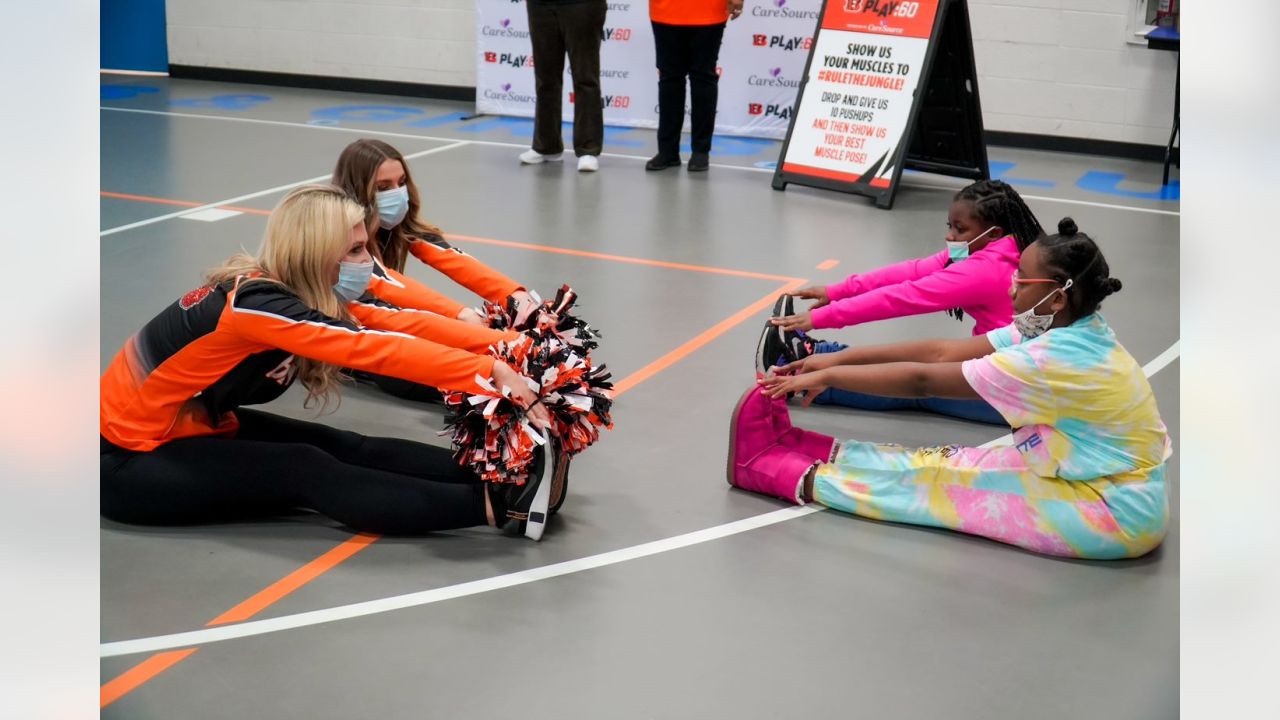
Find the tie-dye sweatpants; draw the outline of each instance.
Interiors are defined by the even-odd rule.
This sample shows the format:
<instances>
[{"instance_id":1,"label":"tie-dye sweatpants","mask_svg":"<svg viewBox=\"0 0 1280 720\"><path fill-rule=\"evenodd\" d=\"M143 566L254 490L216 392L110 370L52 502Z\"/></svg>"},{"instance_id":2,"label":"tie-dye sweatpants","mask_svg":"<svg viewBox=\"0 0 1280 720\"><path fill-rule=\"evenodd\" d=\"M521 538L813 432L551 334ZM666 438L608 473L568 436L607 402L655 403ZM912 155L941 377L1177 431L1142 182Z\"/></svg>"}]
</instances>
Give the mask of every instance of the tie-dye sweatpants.
<instances>
[{"instance_id":1,"label":"tie-dye sweatpants","mask_svg":"<svg viewBox=\"0 0 1280 720\"><path fill-rule=\"evenodd\" d=\"M1115 559L1137 557L1157 547L1165 536L1168 518L1164 465L1129 474L1079 481L1040 477L1028 467L1020 451L1013 447L972 448L952 446L921 449L854 441L843 441L832 463L819 464L814 483L814 500L828 507L872 519L944 528L988 538L1044 554L1091 559Z\"/></svg>"}]
</instances>

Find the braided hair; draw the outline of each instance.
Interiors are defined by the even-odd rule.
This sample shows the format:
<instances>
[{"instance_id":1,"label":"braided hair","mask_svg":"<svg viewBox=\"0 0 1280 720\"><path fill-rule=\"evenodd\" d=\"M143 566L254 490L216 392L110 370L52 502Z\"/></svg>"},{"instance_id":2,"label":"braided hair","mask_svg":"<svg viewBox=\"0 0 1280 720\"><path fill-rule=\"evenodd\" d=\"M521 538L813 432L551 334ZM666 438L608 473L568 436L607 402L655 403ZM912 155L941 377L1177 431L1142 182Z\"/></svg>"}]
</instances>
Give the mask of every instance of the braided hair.
<instances>
[{"instance_id":1,"label":"braided hair","mask_svg":"<svg viewBox=\"0 0 1280 720\"><path fill-rule=\"evenodd\" d=\"M953 198L953 202L965 202L969 204L973 216L984 223L1002 227L1005 232L1014 236L1017 247L1020 253L1045 233L1037 219L1014 188L1001 180L981 180L959 190ZM946 312L957 320L963 320L964 314L959 307L950 309Z\"/></svg>"},{"instance_id":2,"label":"braided hair","mask_svg":"<svg viewBox=\"0 0 1280 720\"><path fill-rule=\"evenodd\" d=\"M1073 319L1085 317L1099 310L1103 299L1123 288L1121 281L1110 276L1110 270L1105 258L1093 239L1079 230L1073 218L1065 217L1058 224L1058 233L1040 238L1041 257L1049 272L1051 278L1063 285L1070 279L1073 285L1066 292L1068 304L1072 311Z\"/></svg>"}]
</instances>

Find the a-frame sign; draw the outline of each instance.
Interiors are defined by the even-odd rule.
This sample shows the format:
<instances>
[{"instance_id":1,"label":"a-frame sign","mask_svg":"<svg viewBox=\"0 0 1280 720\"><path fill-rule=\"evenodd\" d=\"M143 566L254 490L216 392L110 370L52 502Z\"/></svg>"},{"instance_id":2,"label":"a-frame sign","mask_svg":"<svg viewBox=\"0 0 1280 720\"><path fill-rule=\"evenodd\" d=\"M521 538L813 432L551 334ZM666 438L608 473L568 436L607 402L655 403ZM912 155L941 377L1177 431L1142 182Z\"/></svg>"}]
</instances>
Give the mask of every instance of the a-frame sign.
<instances>
[{"instance_id":1,"label":"a-frame sign","mask_svg":"<svg viewBox=\"0 0 1280 720\"><path fill-rule=\"evenodd\" d=\"M989 173L966 0L825 0L789 127L772 182L778 191L793 183L871 196L878 207L891 208L903 168L983 180Z\"/></svg>"}]
</instances>

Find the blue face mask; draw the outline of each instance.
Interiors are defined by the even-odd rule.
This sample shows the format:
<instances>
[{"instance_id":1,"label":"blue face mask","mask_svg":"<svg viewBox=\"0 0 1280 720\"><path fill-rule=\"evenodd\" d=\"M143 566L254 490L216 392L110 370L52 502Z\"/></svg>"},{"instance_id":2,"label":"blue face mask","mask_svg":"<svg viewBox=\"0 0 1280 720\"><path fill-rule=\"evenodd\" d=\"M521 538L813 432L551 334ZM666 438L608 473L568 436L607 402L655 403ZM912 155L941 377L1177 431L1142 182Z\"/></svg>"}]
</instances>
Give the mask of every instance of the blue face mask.
<instances>
[{"instance_id":1,"label":"blue face mask","mask_svg":"<svg viewBox=\"0 0 1280 720\"><path fill-rule=\"evenodd\" d=\"M345 301L353 301L360 297L367 289L371 279L374 265L372 261L365 263L340 262L339 281L333 286L336 294Z\"/></svg>"},{"instance_id":2,"label":"blue face mask","mask_svg":"<svg viewBox=\"0 0 1280 720\"><path fill-rule=\"evenodd\" d=\"M376 201L380 226L384 229L390 229L400 224L407 215L409 208L408 191L407 186L402 186L389 190L376 192Z\"/></svg>"},{"instance_id":3,"label":"blue face mask","mask_svg":"<svg viewBox=\"0 0 1280 720\"><path fill-rule=\"evenodd\" d=\"M970 256L969 247L972 243L977 241L996 229L996 226L992 226L978 236L967 242L962 241L946 242L950 261L957 262L965 259Z\"/></svg>"}]
</instances>

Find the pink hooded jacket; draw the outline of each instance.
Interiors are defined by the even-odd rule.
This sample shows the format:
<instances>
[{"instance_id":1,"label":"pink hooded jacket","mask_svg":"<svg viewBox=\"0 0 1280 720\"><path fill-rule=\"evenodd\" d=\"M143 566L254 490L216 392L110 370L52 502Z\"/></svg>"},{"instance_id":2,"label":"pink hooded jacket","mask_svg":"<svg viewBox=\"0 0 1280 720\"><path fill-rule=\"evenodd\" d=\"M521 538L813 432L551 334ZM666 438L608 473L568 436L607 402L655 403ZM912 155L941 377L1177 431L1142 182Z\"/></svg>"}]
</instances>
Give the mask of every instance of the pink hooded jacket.
<instances>
[{"instance_id":1,"label":"pink hooded jacket","mask_svg":"<svg viewBox=\"0 0 1280 720\"><path fill-rule=\"evenodd\" d=\"M945 310L958 307L975 319L974 336L1009 325L1013 314L1012 302L1009 296L1012 275L1018 266L1020 255L1015 238L1010 235L991 242L965 260L947 265L948 254L946 250L927 257L909 260L857 275L827 287L830 304L812 311L811 317L815 329L839 328L873 321Z\"/></svg>"}]
</instances>

